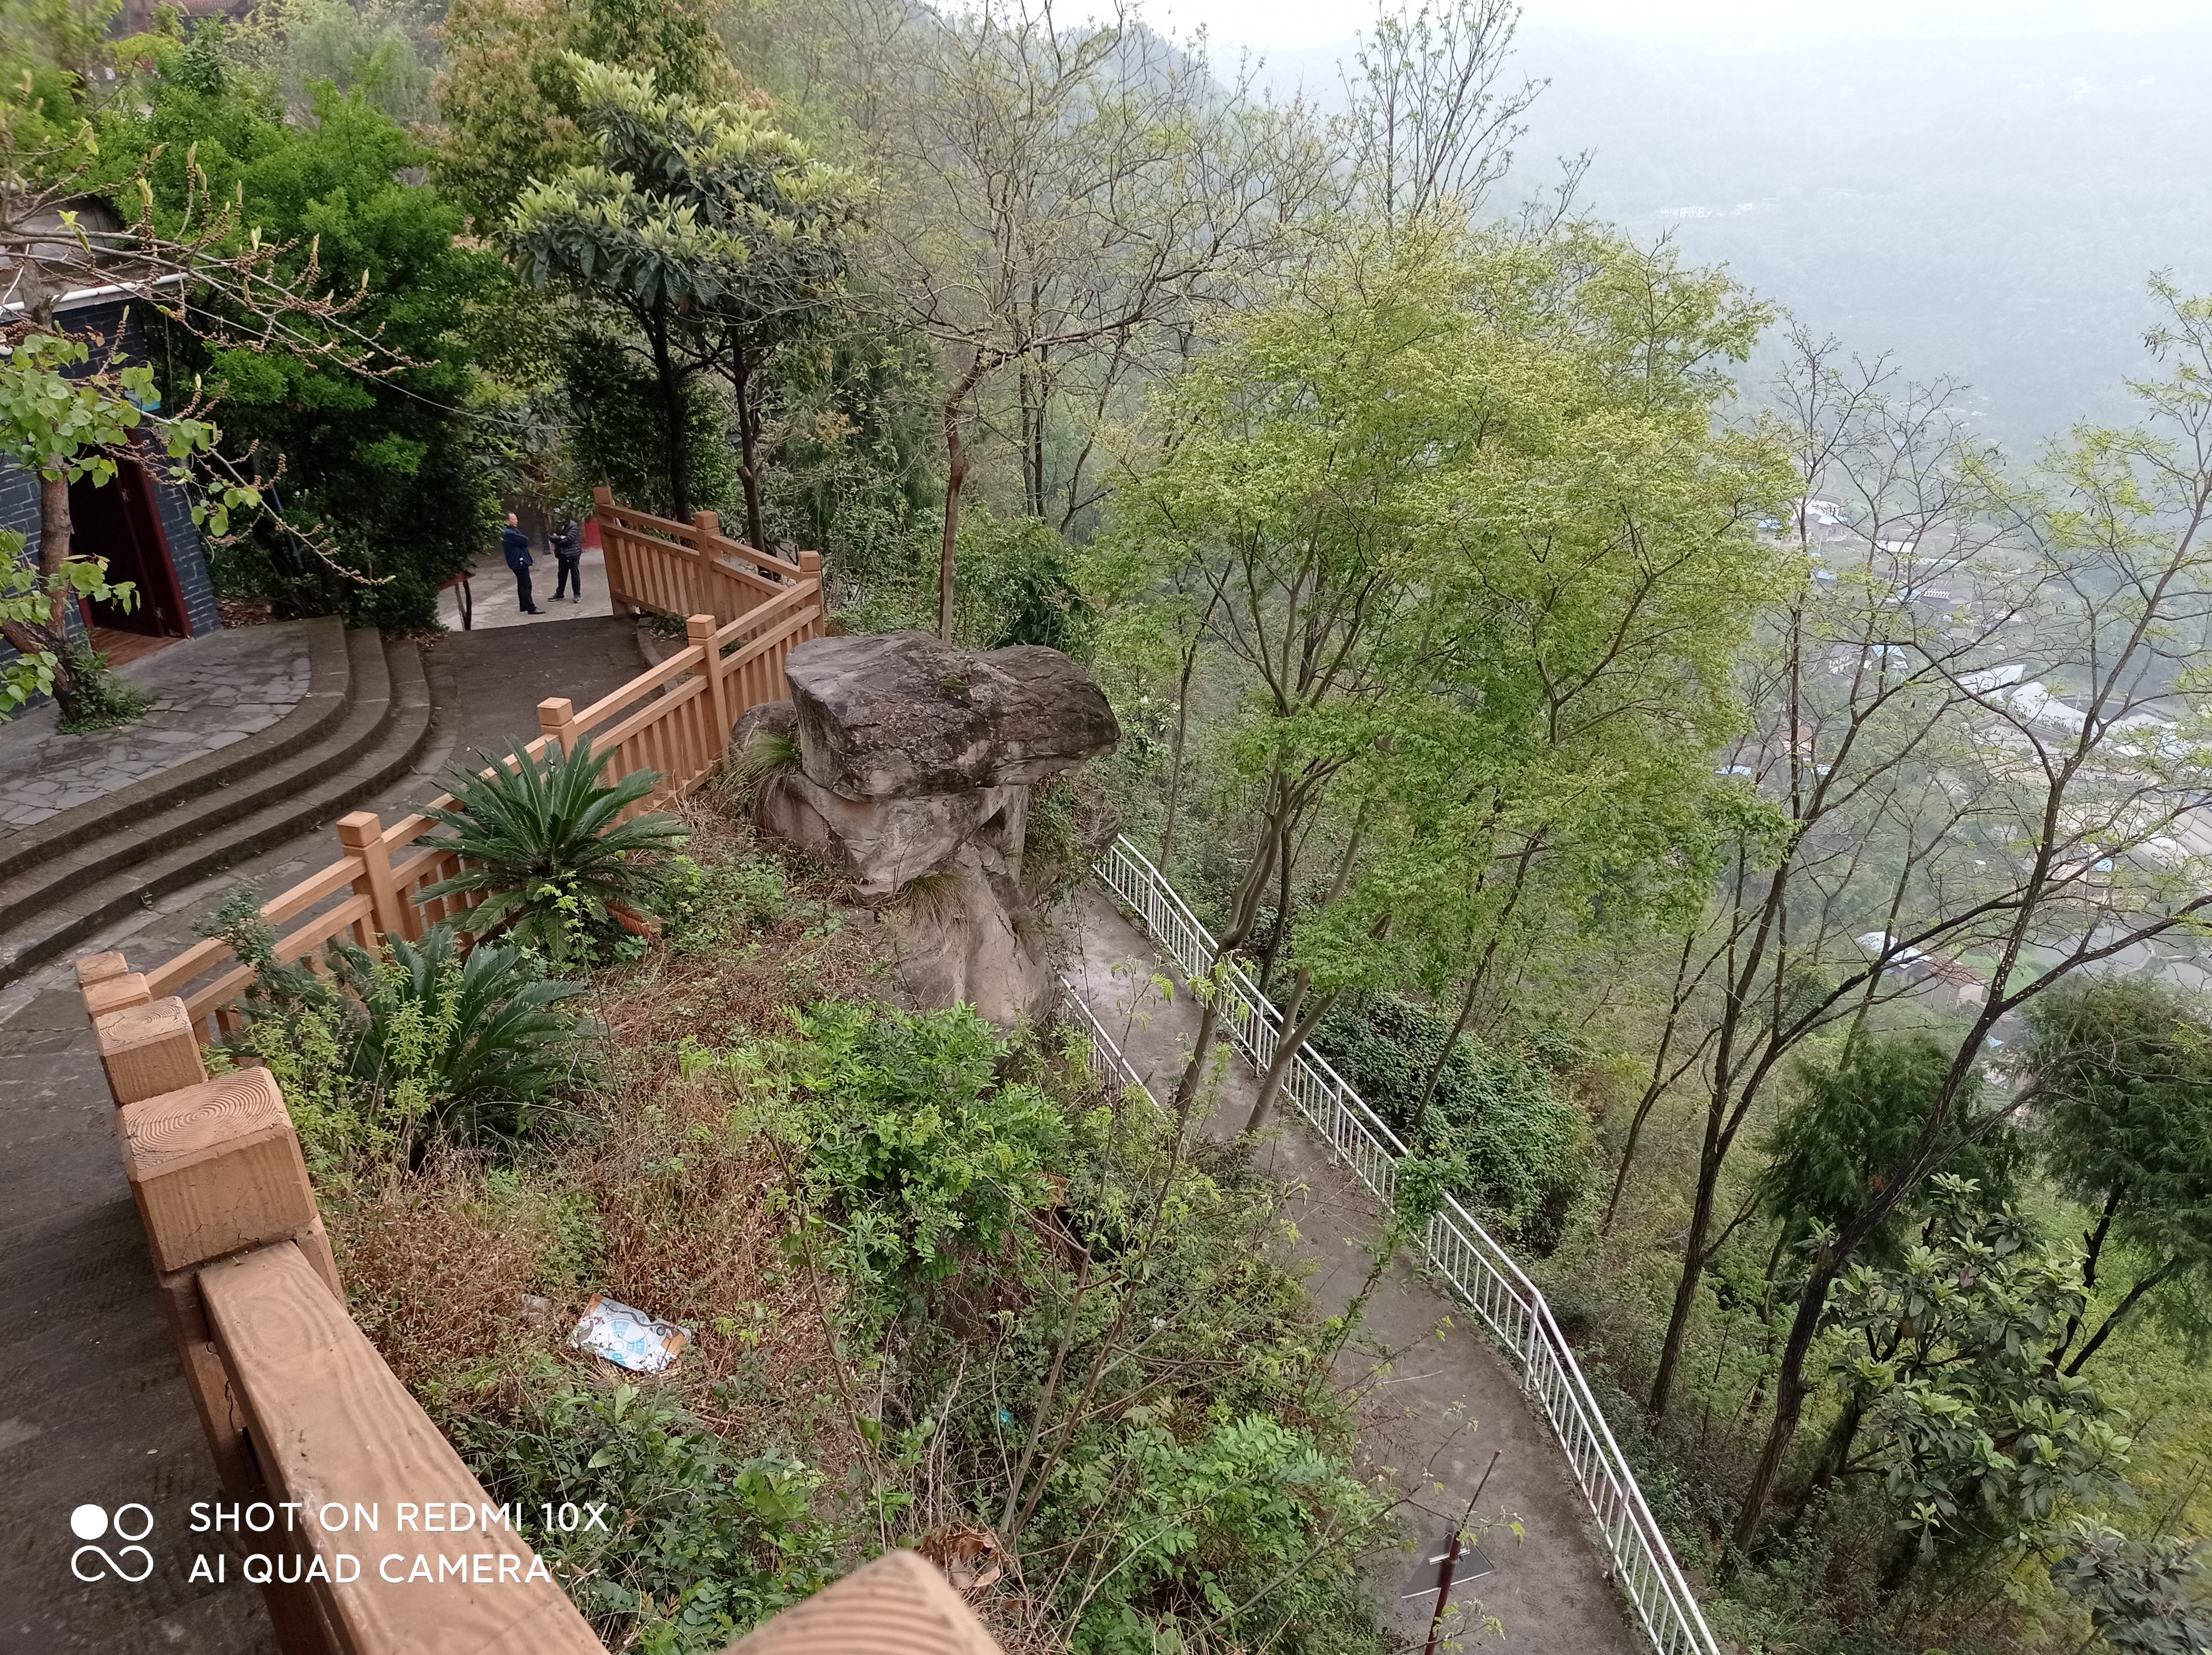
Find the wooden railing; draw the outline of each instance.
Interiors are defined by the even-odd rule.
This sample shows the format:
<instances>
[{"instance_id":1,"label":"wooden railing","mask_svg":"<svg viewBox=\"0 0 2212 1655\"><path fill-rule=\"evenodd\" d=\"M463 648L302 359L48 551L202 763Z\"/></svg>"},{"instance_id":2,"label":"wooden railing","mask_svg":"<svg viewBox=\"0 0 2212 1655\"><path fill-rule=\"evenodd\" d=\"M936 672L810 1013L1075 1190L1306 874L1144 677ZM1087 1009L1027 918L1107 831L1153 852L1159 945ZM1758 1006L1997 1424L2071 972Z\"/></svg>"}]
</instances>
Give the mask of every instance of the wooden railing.
<instances>
[{"instance_id":1,"label":"wooden railing","mask_svg":"<svg viewBox=\"0 0 2212 1655\"><path fill-rule=\"evenodd\" d=\"M618 614L641 608L674 615L712 614L719 625L727 623L782 593L791 583L819 579L819 554L802 551L794 563L724 536L714 512L697 511L690 525L620 506L604 486L594 491L594 514L600 532L610 598Z\"/></svg>"},{"instance_id":2,"label":"wooden railing","mask_svg":"<svg viewBox=\"0 0 2212 1655\"><path fill-rule=\"evenodd\" d=\"M801 552L799 564L787 564L718 536L709 513L695 529L613 506L601 490L600 521L609 555L610 586L628 605L659 606L659 598L699 597L702 608L688 615L686 647L580 712L565 697L539 703L540 735L526 748L533 759L555 748L566 752L587 736L595 752L611 754L611 776L649 768L662 777L653 794L630 808L635 814L688 794L706 780L723 756L732 724L748 708L787 696L783 662L798 642L823 635L824 619L818 555ZM263 906L262 917L279 933L276 953L281 960L319 959L326 943L344 937L368 946L378 933L417 939L429 925L459 919L471 902L466 897L423 897L422 890L460 871L455 854L417 843L435 824L419 812L387 825L372 812L355 812L337 823L340 859ZM236 1001L254 979L251 968L235 964L228 943L211 939L145 972L154 998L180 995L193 1027L209 1042L237 1026ZM788 578L789 585L725 566L738 560ZM619 542L626 585L617 587L613 571ZM453 796L443 794L429 808L451 808ZM738 596L748 600L724 616Z\"/></svg>"},{"instance_id":3,"label":"wooden railing","mask_svg":"<svg viewBox=\"0 0 2212 1655\"><path fill-rule=\"evenodd\" d=\"M77 975L115 1103L125 1165L187 1385L238 1530L240 1574L261 1587L283 1655L605 1655L602 1645L527 1541L534 1514L494 1500L351 1318L295 1129L276 1080L257 1068L210 1079L182 1000L154 997L117 952L80 959ZM945 1579L913 1554L889 1554L749 1634L726 1655L998 1654L997 1647Z\"/></svg>"},{"instance_id":4,"label":"wooden railing","mask_svg":"<svg viewBox=\"0 0 2212 1655\"><path fill-rule=\"evenodd\" d=\"M229 1500L297 1515L301 1527L240 1538L270 1564L263 1592L283 1655L600 1655L602 1646L521 1534L487 1493L348 1314L337 1269L288 1110L273 1077L258 1068L209 1079L202 1042L237 1020L235 1001L253 978L222 941L206 941L142 975L113 952L78 960L80 989L118 1113L126 1173L142 1218L185 1378ZM786 693L782 664L791 648L823 630L818 558L788 566L720 539L708 515L691 529L615 508L601 495L611 585L625 605L688 612L686 648L580 713L565 698L542 702L532 758L589 738L616 775L650 767L663 778L641 810L691 792L713 773L739 713ZM283 959L315 958L332 939L407 935L466 912L463 898L426 899L422 889L459 870L454 853L416 843L434 824L419 812L391 825L359 812L338 823L341 858L261 908ZM759 1628L725 1655L999 1655L997 1646L933 1567L910 1553L890 1553ZM471 1513L466 1532L431 1531L427 1512Z\"/></svg>"}]
</instances>

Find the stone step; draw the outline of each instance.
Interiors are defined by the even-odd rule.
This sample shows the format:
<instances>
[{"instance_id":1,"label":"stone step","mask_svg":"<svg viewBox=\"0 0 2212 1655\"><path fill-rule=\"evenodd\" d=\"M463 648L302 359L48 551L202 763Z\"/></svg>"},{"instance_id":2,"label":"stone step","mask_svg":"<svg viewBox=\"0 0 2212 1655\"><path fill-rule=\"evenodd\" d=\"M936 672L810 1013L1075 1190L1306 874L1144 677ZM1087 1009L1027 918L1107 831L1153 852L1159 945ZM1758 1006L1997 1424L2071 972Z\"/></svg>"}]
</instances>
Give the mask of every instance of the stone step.
<instances>
[{"instance_id":1,"label":"stone step","mask_svg":"<svg viewBox=\"0 0 2212 1655\"><path fill-rule=\"evenodd\" d=\"M0 840L0 886L70 849L115 833L118 824L143 823L190 799L250 782L268 765L300 751L330 733L344 715L352 691L352 671L343 624L333 615L290 624L307 639L309 663L308 691L295 707L267 728L46 818L33 826Z\"/></svg>"},{"instance_id":2,"label":"stone step","mask_svg":"<svg viewBox=\"0 0 2212 1655\"><path fill-rule=\"evenodd\" d=\"M430 737L434 711L421 654L412 644L358 630L345 636L351 667L350 701L337 725L303 750L266 765L246 784L185 800L150 820L118 824L114 831L0 886L0 985L62 952L139 906L331 822L406 773ZM150 842L151 855L135 848Z\"/></svg>"}]
</instances>

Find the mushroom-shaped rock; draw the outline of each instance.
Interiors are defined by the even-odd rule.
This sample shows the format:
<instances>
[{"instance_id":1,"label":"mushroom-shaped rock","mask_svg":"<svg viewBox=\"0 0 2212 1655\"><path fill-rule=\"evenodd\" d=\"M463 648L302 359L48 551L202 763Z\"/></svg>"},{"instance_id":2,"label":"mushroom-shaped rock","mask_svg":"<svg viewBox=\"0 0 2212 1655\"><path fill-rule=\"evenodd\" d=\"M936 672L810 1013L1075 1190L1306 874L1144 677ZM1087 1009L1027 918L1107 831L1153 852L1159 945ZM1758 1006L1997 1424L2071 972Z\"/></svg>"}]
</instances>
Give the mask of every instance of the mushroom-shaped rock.
<instances>
[{"instance_id":1,"label":"mushroom-shaped rock","mask_svg":"<svg viewBox=\"0 0 2212 1655\"><path fill-rule=\"evenodd\" d=\"M808 641L792 650L785 666L797 713L805 774L817 786L852 800L908 798L1035 782L1111 750L1119 739L1118 724L1099 687L1066 654L1042 646L1016 646L976 655L917 631Z\"/></svg>"}]
</instances>

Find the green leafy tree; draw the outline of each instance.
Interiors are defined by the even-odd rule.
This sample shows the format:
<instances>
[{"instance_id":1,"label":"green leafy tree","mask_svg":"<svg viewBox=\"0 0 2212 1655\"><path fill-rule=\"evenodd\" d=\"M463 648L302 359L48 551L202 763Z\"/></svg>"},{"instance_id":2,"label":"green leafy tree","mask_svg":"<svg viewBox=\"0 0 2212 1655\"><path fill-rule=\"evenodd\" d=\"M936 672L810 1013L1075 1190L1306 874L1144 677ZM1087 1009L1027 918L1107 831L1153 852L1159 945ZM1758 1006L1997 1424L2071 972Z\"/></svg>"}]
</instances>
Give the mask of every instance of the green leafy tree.
<instances>
[{"instance_id":1,"label":"green leafy tree","mask_svg":"<svg viewBox=\"0 0 2212 1655\"><path fill-rule=\"evenodd\" d=\"M2116 977L2062 990L2032 1007L2026 1064L2031 1081L2030 1106L2040 1127L2045 1170L2055 1183L2096 1215L2084 1238L2084 1279L2095 1288L2102 1269L2115 1253L2137 1262L2132 1280L2077 1348L2087 1322L2072 1318L2049 1352L2049 1360L2078 1374L2128 1317L2148 1302L2165 1301L2183 1312L2212 1275L2212 1023L2199 1002L2165 984L2138 977ZM2200 1311L2191 1319L2200 1334L2205 1319Z\"/></svg>"},{"instance_id":2,"label":"green leafy tree","mask_svg":"<svg viewBox=\"0 0 2212 1655\"><path fill-rule=\"evenodd\" d=\"M1886 1570L1889 1585L1900 1584L1914 1560L1946 1545L2015 1543L2045 1533L2065 1506L2092 1503L2120 1492L2130 1446L2124 1421L2087 1380L2055 1372L2043 1357L2051 1340L2086 1300L2078 1263L2041 1246L2032 1227L2009 1210L1989 1212L1971 1180L1938 1174L1927 1197L1935 1212L1893 1266L1856 1262L1837 1281L1826 1305L1827 1323L1840 1337L1828 1370L1842 1392L1842 1408L1814 1482L1863 1470L1878 1474L1899 1511L1897 1527L1905 1539Z\"/></svg>"},{"instance_id":3,"label":"green leafy tree","mask_svg":"<svg viewBox=\"0 0 2212 1655\"><path fill-rule=\"evenodd\" d=\"M1777 1227L1777 1260L1816 1229L1832 1229L1856 1211L1869 1187L1882 1179L1918 1136L1950 1065L1953 1050L1933 1035L1913 1032L1883 1034L1854 1030L1830 1062L1807 1061L1799 1066L1800 1092L1782 1113L1765 1143L1769 1160L1758 1182L1760 1203ZM1995 1125L1984 1118L1984 1104L1978 1084L1966 1095L1953 1129L1954 1144L1944 1165L1953 1175L1972 1179L1985 1202L2000 1205L2011 1199L2023 1154L2018 1138L2002 1118ZM1908 1204L1869 1245L1869 1258L1892 1257L1914 1214Z\"/></svg>"},{"instance_id":4,"label":"green leafy tree","mask_svg":"<svg viewBox=\"0 0 2212 1655\"><path fill-rule=\"evenodd\" d=\"M728 64L707 11L671 0L454 0L440 29L446 62L433 87L439 123L432 167L439 183L461 204L483 234L505 222L526 186L588 161L594 151L591 136L579 120L578 91L568 53L651 74L665 93L701 98L720 94L731 76Z\"/></svg>"},{"instance_id":5,"label":"green leafy tree","mask_svg":"<svg viewBox=\"0 0 2212 1655\"><path fill-rule=\"evenodd\" d=\"M1734 726L1729 666L1774 577L1775 556L1755 538L1756 514L1784 480L1768 445L1715 429L1728 362L1747 350L1766 313L1713 274L1686 271L1590 230L1529 241L1428 231L1360 241L1336 265L1238 325L1162 399L1174 451L1126 492L1115 530L1144 595L1187 610L1191 590L1239 702L1224 743L1243 804L1239 875L1220 934L1224 952L1246 947L1270 897L1289 977L1279 1038L1251 1119L1263 1123L1286 1068L1340 995L1360 987L1468 984L1458 1027L1498 960L1524 966L1539 938L1572 937L1595 908L1626 920L1655 887L1682 886L1670 821L1712 783L1710 753ZM1194 1087L1217 1019L1209 1002L1183 1089Z\"/></svg>"},{"instance_id":6,"label":"green leafy tree","mask_svg":"<svg viewBox=\"0 0 2212 1655\"><path fill-rule=\"evenodd\" d=\"M183 47L162 50L144 84L147 108L110 113L101 140L110 168L150 180L157 222L181 231L201 193L240 200L241 219L280 248L278 266L300 279L360 295L345 321L389 354L382 372L363 374L313 340L276 350L258 340L202 339L189 327L167 324L158 333L160 364L173 391L202 382L221 399L231 443L253 446L285 503L287 524L262 523L217 552L219 572L232 587L274 599L286 613L345 611L357 622L397 627L433 624L438 587L481 553L496 529L499 499L472 404L481 394L471 330L489 324L508 277L495 254L462 244L459 208L434 188L399 181L425 155L362 91L343 97L326 84L315 93L312 121L289 125L267 78L237 66L212 25Z\"/></svg>"},{"instance_id":7,"label":"green leafy tree","mask_svg":"<svg viewBox=\"0 0 2212 1655\"><path fill-rule=\"evenodd\" d=\"M2191 665L2212 572L2204 532L2212 507L2212 301L2187 298L2161 281L2153 285L2166 316L2146 341L2167 373L2133 386L2147 422L2135 430L2082 429L2046 457L2041 489L1992 502L2021 551L1989 572L1990 601L1976 618L1917 616L1894 601L1869 611L1881 632L1850 649L1838 674L1806 664L1790 681L1803 686L1818 676L1871 685L1878 705L1893 660L1931 703L1923 751L1896 772L1903 785L1864 788L1893 822L1912 824L1880 861L1880 942L1776 1022L1751 1053L1750 1080L1833 1007L1876 999L1906 949L1980 948L1991 966L1918 1135L1834 1236L1808 1257L1809 1276L1775 1373L1776 1410L1733 1526L1735 1543L1749 1547L1802 1414L1805 1370L1828 1288L1891 1214L1942 1166L1991 1032L2001 1020L2177 928L2190 927L2212 902L2196 874L2160 861L2160 848L2197 807L2208 750ZM2027 691L1997 694L1973 669L1993 660L2081 686L2063 719ZM1786 739L1767 751L1797 798L1826 794L1840 762L1822 771L1804 750L1824 738ZM1877 587L1884 569L1916 584L1915 542L1900 561L1869 565ZM1822 919L1847 934L1868 911L1829 903ZM1962 660L1952 648L1972 648L2014 614L2029 624ZM1710 1118L1701 1181L1717 1174L1718 1113ZM1784 912L1763 905L1760 944L1778 943ZM1798 849L1823 861L1844 841L1822 835ZM1884 635L1912 634L1899 656L1865 647ZM1693 1236L1685 1275L1693 1272L1703 1236Z\"/></svg>"},{"instance_id":8,"label":"green leafy tree","mask_svg":"<svg viewBox=\"0 0 2212 1655\"><path fill-rule=\"evenodd\" d=\"M599 160L532 183L520 195L507 228L510 253L534 284L559 283L611 307L637 330L659 386L668 457L667 494L675 515L689 517L692 501L685 382L718 362L727 363L737 399L749 532L760 538L757 377L769 352L829 301L843 261L839 241L854 213L848 181L750 103L707 104L658 90L653 76L571 57L585 126L597 139Z\"/></svg>"},{"instance_id":9,"label":"green leafy tree","mask_svg":"<svg viewBox=\"0 0 2212 1655\"><path fill-rule=\"evenodd\" d=\"M2190 1584L2203 1573L2203 1542L2165 1535L2132 1540L2095 1519L2080 1519L2069 1526L2066 1555L2051 1570L2055 1584L2087 1610L2094 1636L2118 1655L2212 1655L2212 1611Z\"/></svg>"}]
</instances>

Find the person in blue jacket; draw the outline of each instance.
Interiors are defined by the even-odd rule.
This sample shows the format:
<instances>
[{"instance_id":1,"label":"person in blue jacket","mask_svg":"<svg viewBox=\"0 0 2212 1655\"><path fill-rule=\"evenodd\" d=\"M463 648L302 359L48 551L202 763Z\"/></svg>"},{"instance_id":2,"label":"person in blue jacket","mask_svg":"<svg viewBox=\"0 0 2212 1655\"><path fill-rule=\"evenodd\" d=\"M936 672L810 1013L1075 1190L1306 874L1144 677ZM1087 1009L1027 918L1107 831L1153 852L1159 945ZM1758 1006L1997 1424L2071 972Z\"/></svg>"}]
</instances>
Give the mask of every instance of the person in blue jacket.
<instances>
[{"instance_id":1,"label":"person in blue jacket","mask_svg":"<svg viewBox=\"0 0 2212 1655\"><path fill-rule=\"evenodd\" d=\"M520 607L522 613L534 615L543 613L535 605L532 589L530 570L533 564L527 534L520 527L518 513L511 512L507 515L507 525L502 532L502 549L507 565L516 576Z\"/></svg>"}]
</instances>

